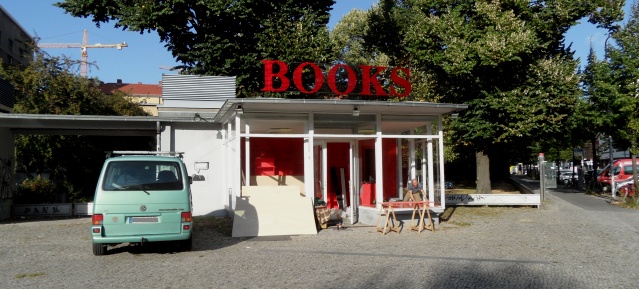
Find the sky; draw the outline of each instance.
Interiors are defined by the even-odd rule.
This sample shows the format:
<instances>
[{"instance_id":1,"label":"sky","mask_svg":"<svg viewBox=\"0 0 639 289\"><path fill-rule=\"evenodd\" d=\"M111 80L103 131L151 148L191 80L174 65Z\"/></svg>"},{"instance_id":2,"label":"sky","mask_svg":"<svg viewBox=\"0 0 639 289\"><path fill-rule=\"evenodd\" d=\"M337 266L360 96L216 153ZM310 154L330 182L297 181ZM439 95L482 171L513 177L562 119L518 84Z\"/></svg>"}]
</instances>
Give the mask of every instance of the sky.
<instances>
[{"instance_id":1,"label":"sky","mask_svg":"<svg viewBox=\"0 0 639 289\"><path fill-rule=\"evenodd\" d=\"M124 31L114 28L112 23L101 24L100 29L89 19L72 17L52 4L62 0L0 0L0 5L29 33L40 38L40 43L82 43L83 30L88 30L88 44L115 44L125 42L129 46L121 50L110 48L92 48L87 50L89 62L95 62L98 68L89 66L88 76L98 78L105 83L114 82L120 79L125 83L136 83L155 84L162 80L162 74L177 74L161 67L171 67L178 64L160 41L158 35L154 32L142 34L138 32ZM607 35L604 29L598 29L584 20L582 24L576 26L570 29L566 36L566 43L572 43L572 49L576 51L575 56L581 58L584 63L588 53L591 41L594 46L599 58L603 58L603 47ZM353 9L369 10L379 0L336 0L329 23L330 30L346 14ZM64 54L73 59L81 60L81 53L80 48L49 48L44 51L52 55L59 55ZM625 9L627 15L632 1L627 1Z\"/></svg>"}]
</instances>

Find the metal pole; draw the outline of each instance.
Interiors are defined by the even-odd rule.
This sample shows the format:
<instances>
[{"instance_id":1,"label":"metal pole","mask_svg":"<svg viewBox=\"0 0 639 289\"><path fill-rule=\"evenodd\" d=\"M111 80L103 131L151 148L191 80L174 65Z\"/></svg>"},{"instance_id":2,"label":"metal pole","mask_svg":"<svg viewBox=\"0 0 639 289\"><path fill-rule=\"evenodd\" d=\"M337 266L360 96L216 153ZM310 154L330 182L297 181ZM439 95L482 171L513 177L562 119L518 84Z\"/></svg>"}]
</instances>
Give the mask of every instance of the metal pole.
<instances>
[{"instance_id":1,"label":"metal pole","mask_svg":"<svg viewBox=\"0 0 639 289\"><path fill-rule=\"evenodd\" d=\"M158 120L156 123L156 151L161 151L161 132L162 132L161 128L161 124Z\"/></svg>"},{"instance_id":2,"label":"metal pole","mask_svg":"<svg viewBox=\"0 0 639 289\"><path fill-rule=\"evenodd\" d=\"M612 138L610 135L608 139L609 141L609 147L610 161L610 165L609 172L611 180L611 195L613 199L616 198L615 186L614 175L613 167L614 159L613 155Z\"/></svg>"},{"instance_id":3,"label":"metal pole","mask_svg":"<svg viewBox=\"0 0 639 289\"><path fill-rule=\"evenodd\" d=\"M539 169L540 187L540 195L542 202L545 200L545 177L544 158L544 153L539 153L538 165Z\"/></svg>"}]
</instances>

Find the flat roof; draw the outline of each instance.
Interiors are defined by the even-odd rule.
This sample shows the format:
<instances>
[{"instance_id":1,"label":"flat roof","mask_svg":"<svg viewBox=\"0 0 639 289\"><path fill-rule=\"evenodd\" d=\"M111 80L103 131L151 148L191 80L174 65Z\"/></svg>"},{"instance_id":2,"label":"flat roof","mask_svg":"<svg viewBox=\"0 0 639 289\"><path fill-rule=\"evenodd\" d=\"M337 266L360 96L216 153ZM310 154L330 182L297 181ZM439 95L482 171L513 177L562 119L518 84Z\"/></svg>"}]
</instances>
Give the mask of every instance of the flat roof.
<instances>
[{"instance_id":1,"label":"flat roof","mask_svg":"<svg viewBox=\"0 0 639 289\"><path fill-rule=\"evenodd\" d=\"M393 115L443 115L456 113L469 107L465 104L457 104L407 101L401 102L379 101L351 100L320 100L298 99L258 98L253 98L249 99L230 99L226 101L217 114L214 119L215 122L221 122L229 118L240 104L244 112L293 113L306 113L310 112L319 113L326 113L351 114L355 106L359 108L361 114L370 114L381 113Z\"/></svg>"},{"instance_id":2,"label":"flat roof","mask_svg":"<svg viewBox=\"0 0 639 289\"><path fill-rule=\"evenodd\" d=\"M64 115L0 113L0 128L8 128L20 134L46 134L87 135L127 135L131 136L152 135L156 134L157 126L157 122L165 123L178 122L190 122L195 123L203 121L195 118L177 118L146 116L113 116L91 115Z\"/></svg>"},{"instance_id":3,"label":"flat roof","mask_svg":"<svg viewBox=\"0 0 639 289\"><path fill-rule=\"evenodd\" d=\"M362 114L382 113L392 115L443 115L457 112L466 109L468 105L462 104L434 103L424 102L397 102L353 100L318 100L296 99L258 98L256 99L232 99L226 100L221 108L213 118L202 118L195 109L192 117L132 116L71 115L34 114L0 113L0 128L8 128L20 134L55 134L78 135L127 135L131 136L146 135L155 135L157 131L157 123L190 123L210 126L215 123L220 124L232 116L238 106L241 106L244 112L288 113L313 113L350 114L356 106Z\"/></svg>"}]
</instances>

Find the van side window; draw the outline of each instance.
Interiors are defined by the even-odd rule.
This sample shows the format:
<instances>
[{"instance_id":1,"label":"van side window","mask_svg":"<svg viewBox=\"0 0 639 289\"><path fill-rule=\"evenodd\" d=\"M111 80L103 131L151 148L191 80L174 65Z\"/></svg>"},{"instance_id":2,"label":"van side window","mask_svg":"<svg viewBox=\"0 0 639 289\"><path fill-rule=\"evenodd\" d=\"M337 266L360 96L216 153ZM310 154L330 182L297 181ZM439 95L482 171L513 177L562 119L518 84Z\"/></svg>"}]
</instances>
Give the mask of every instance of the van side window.
<instances>
[{"instance_id":1,"label":"van side window","mask_svg":"<svg viewBox=\"0 0 639 289\"><path fill-rule=\"evenodd\" d=\"M163 190L181 190L183 186L179 163L167 161L111 161L108 166L103 180L102 189L108 191L138 191L142 190L146 191Z\"/></svg>"}]
</instances>

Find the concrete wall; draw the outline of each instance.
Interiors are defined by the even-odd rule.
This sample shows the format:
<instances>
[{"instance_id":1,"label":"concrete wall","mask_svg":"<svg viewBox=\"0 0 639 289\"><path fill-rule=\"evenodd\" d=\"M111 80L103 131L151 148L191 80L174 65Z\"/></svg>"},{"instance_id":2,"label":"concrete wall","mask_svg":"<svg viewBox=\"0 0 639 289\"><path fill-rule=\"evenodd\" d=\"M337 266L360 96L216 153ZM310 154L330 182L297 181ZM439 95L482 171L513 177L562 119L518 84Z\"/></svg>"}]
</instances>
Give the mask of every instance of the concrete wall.
<instances>
[{"instance_id":1,"label":"concrete wall","mask_svg":"<svg viewBox=\"0 0 639 289\"><path fill-rule=\"evenodd\" d=\"M227 215L224 203L224 184L225 178L224 165L224 150L220 124L208 124L205 126L198 124L173 124L173 126L167 126L161 136L161 151L173 151L184 152L184 162L187 168L188 174L193 177L192 191L193 215L198 216L208 215L221 216ZM196 164L201 167L208 163L208 169L196 170Z\"/></svg>"},{"instance_id":2,"label":"concrete wall","mask_svg":"<svg viewBox=\"0 0 639 289\"><path fill-rule=\"evenodd\" d=\"M7 128L0 128L0 207L0 220L8 219L10 216L12 200L14 188L15 162L15 139L13 133Z\"/></svg>"}]
</instances>

